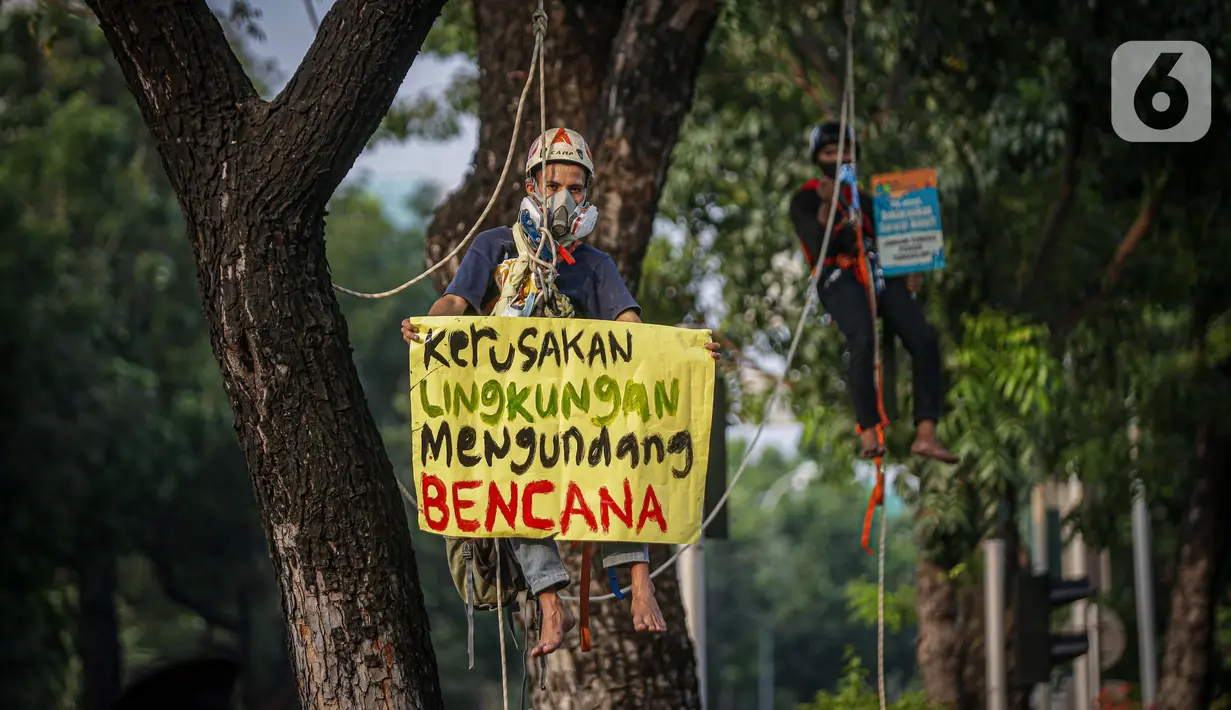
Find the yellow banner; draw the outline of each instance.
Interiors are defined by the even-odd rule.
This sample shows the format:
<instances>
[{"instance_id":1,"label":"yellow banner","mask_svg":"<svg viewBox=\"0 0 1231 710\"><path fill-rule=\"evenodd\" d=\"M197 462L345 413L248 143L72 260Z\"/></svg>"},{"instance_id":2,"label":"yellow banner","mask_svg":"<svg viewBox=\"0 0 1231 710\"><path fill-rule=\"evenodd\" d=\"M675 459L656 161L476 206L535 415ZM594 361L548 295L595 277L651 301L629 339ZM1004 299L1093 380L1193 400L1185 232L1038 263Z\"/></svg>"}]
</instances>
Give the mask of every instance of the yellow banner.
<instances>
[{"instance_id":1,"label":"yellow banner","mask_svg":"<svg viewBox=\"0 0 1231 710\"><path fill-rule=\"evenodd\" d=\"M411 419L419 527L424 530L448 536L554 538L565 540L691 543L699 539L713 405L714 367L708 350L709 331L644 324L574 319L483 317L412 317L421 339L410 347Z\"/></svg>"}]
</instances>

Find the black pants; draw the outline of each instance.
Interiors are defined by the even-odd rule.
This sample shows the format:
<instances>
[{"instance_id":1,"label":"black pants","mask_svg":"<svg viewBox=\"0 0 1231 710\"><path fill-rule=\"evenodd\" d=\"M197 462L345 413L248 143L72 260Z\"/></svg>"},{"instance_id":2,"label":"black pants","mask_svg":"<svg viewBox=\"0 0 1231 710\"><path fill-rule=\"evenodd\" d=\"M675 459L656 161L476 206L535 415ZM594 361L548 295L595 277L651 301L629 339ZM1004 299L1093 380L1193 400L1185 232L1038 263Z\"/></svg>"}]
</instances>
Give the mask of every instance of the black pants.
<instances>
[{"instance_id":1,"label":"black pants","mask_svg":"<svg viewBox=\"0 0 1231 710\"><path fill-rule=\"evenodd\" d=\"M837 276L827 273L818 285L820 301L844 334L849 352L848 385L852 396L857 422L862 429L870 429L880 422L875 376L874 331L866 290L851 270L841 270ZM941 363L936 332L927 322L924 313L907 288L903 278L886 279L884 291L879 296L878 313L903 342L912 359L914 421L939 420Z\"/></svg>"}]
</instances>

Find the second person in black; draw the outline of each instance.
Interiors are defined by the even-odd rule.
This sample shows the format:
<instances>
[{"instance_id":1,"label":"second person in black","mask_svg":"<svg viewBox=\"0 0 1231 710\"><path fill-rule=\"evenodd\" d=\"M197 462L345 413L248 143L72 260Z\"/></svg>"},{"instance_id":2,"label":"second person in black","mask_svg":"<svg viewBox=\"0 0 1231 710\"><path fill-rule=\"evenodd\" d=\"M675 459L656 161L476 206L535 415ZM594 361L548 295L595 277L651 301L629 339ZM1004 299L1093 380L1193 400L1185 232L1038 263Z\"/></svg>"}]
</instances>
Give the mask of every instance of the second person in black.
<instances>
[{"instance_id":1,"label":"second person in black","mask_svg":"<svg viewBox=\"0 0 1231 710\"><path fill-rule=\"evenodd\" d=\"M842 199L826 254L818 255L837 186L839 123L830 120L814 129L810 145L810 157L819 167L822 175L804 184L791 199L789 214L810 266L823 257L822 272L818 286L820 301L845 336L850 356L848 382L862 441L861 456L869 459L884 454L874 429L882 420L875 375L874 328L866 284L858 262L859 249L855 228L844 220ZM912 294L921 286L922 276L916 275L886 279L875 310L902 340L912 358L914 415L916 437L910 452L948 463L956 463L960 458L947 450L937 437L936 425L940 415L941 391L941 366L938 338ZM863 236L869 245L875 243L871 196L859 193ZM850 163L853 155L853 132L848 131L841 162Z\"/></svg>"}]
</instances>

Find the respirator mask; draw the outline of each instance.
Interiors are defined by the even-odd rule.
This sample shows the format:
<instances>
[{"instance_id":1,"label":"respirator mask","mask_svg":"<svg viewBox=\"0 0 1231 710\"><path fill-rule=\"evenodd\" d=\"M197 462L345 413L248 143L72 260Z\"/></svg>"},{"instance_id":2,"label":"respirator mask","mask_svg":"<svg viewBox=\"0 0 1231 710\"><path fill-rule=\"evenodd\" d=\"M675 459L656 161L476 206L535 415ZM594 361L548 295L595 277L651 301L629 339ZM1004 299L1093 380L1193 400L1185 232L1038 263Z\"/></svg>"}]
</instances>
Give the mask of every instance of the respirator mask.
<instances>
[{"instance_id":1,"label":"respirator mask","mask_svg":"<svg viewBox=\"0 0 1231 710\"><path fill-rule=\"evenodd\" d=\"M838 161L818 161L818 165L822 174L830 180L837 180L840 170ZM841 165L843 169L851 165L850 161L843 161Z\"/></svg>"},{"instance_id":2,"label":"respirator mask","mask_svg":"<svg viewBox=\"0 0 1231 710\"><path fill-rule=\"evenodd\" d=\"M560 190L544 201L540 210L539 201L533 196L527 196L522 200L521 213L528 216L530 221L539 232L549 233L558 244L564 245L588 236L593 230L597 222L598 212L597 207L588 203L579 206L568 190Z\"/></svg>"}]
</instances>

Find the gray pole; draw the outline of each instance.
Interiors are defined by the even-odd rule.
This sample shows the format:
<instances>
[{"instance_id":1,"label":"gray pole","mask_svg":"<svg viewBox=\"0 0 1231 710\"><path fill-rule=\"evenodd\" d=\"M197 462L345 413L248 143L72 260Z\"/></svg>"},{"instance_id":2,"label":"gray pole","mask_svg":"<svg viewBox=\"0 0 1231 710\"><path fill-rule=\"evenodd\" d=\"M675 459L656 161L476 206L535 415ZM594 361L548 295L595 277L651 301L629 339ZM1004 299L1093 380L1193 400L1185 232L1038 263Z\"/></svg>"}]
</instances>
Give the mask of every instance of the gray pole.
<instances>
[{"instance_id":1,"label":"gray pole","mask_svg":"<svg viewBox=\"0 0 1231 710\"><path fill-rule=\"evenodd\" d=\"M707 697L706 608L706 593L704 543L704 532L697 543L685 549L681 554L677 562L681 596L686 612L686 624L694 645L699 690L702 710L708 708Z\"/></svg>"},{"instance_id":2,"label":"gray pole","mask_svg":"<svg viewBox=\"0 0 1231 710\"><path fill-rule=\"evenodd\" d=\"M984 542L985 594L986 671L987 679L987 710L1007 710L1007 684L1005 658L1005 570L1006 542L1001 539L989 539Z\"/></svg>"},{"instance_id":3,"label":"gray pole","mask_svg":"<svg viewBox=\"0 0 1231 710\"><path fill-rule=\"evenodd\" d=\"M1144 707L1151 707L1156 703L1157 683L1157 659L1151 548L1151 529L1149 513L1144 494L1144 484L1135 470L1134 497L1132 505L1132 527L1135 589L1142 697ZM1133 419L1129 426L1130 457L1135 466L1138 454L1139 431L1137 421Z\"/></svg>"}]
</instances>

